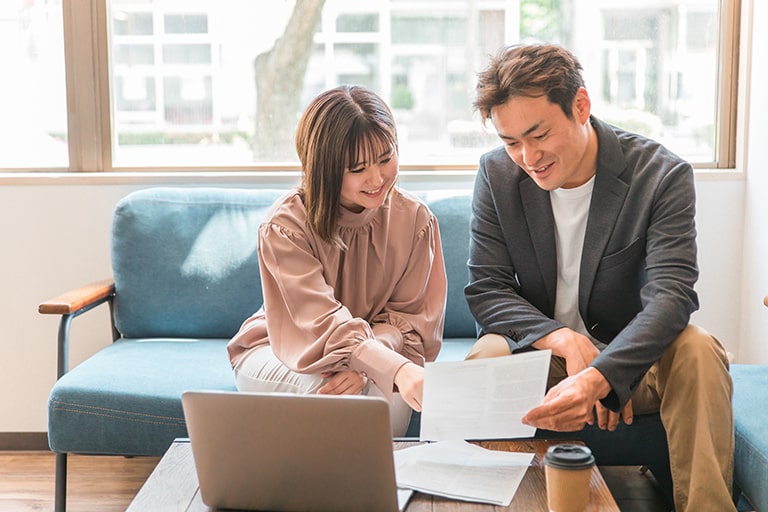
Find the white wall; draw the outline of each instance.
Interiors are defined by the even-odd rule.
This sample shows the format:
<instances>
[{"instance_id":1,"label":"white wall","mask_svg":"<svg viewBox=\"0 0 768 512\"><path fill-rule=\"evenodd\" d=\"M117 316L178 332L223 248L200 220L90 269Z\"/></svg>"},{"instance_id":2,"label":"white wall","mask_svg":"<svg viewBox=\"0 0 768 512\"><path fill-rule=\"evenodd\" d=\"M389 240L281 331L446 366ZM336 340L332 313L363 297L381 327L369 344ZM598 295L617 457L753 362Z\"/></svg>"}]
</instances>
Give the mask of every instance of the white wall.
<instances>
[{"instance_id":1,"label":"white wall","mask_svg":"<svg viewBox=\"0 0 768 512\"><path fill-rule=\"evenodd\" d=\"M768 15L768 2L756 1L745 2L753 11L750 18L756 25L752 31L752 51L750 77L747 83L751 90L749 106L745 109L749 150L746 156L747 176L744 205L744 241L742 259L734 259L734 264L742 263L741 313L739 317L741 337L740 358L749 362L768 363L768 309L762 303L763 297L768 295L768 148L764 145L768 137L768 125L765 121L768 114L768 99L765 93L768 88L768 67L764 65L768 60L768 33L757 20L765 20Z\"/></svg>"},{"instance_id":2,"label":"white wall","mask_svg":"<svg viewBox=\"0 0 768 512\"><path fill-rule=\"evenodd\" d=\"M202 179L152 177L148 179L109 176L48 178L11 176L0 178L0 390L0 432L45 432L47 423L46 400L55 379L57 318L37 314L37 304L78 285L109 276L109 226L112 209L119 198L137 188L166 184L229 186L255 186L249 178L207 177ZM717 335L739 362L768 364L768 312L761 302L768 289L768 155L760 143L768 138L768 125L763 121L768 108L768 67L754 65L741 89L755 91L746 105L748 136L745 158L746 179L704 175L697 176L699 246L701 277L698 287L702 307L693 320ZM108 343L109 335L106 307L74 320L72 332L73 340L71 366ZM768 43L766 31L746 32L752 43L751 63L768 62ZM745 9L753 8L752 19L767 19L768 3L745 1ZM403 177L404 187L426 187L416 179ZM432 187L469 185L469 177L458 183L444 182ZM278 180L269 185L289 185ZM741 55L749 55L747 46Z\"/></svg>"}]
</instances>

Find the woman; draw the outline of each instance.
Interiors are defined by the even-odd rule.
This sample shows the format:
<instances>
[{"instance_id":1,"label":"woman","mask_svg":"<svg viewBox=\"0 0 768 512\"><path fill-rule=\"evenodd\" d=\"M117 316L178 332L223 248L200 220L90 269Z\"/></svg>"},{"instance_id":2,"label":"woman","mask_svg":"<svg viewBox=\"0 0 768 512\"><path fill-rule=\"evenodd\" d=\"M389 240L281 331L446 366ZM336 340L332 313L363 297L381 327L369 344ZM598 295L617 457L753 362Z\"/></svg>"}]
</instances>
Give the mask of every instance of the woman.
<instances>
[{"instance_id":1,"label":"woman","mask_svg":"<svg viewBox=\"0 0 768 512\"><path fill-rule=\"evenodd\" d=\"M311 102L300 120L296 136L297 153L302 164L302 185L277 201L259 231L259 256L264 304L241 328L227 346L239 390L248 391L335 394L377 394L389 399L394 436L406 433L412 409L420 412L423 388L423 364L436 358L441 345L447 284L437 221L425 204L395 187L398 175L398 146L394 116L380 97L360 86L343 86L322 93Z\"/></svg>"}]
</instances>

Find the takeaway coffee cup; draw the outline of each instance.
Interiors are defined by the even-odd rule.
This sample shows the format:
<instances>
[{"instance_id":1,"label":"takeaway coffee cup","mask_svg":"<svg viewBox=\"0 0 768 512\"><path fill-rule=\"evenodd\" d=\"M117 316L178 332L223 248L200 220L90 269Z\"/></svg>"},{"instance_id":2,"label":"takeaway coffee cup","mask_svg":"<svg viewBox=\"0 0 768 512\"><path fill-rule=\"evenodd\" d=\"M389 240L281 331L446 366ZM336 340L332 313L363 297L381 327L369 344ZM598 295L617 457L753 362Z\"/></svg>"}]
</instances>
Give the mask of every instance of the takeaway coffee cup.
<instances>
[{"instance_id":1,"label":"takeaway coffee cup","mask_svg":"<svg viewBox=\"0 0 768 512\"><path fill-rule=\"evenodd\" d=\"M573 444L558 444L548 448L544 458L548 507L550 512L581 512L585 511L589 502L591 469L595 464L595 460L590 449L585 446Z\"/></svg>"}]
</instances>

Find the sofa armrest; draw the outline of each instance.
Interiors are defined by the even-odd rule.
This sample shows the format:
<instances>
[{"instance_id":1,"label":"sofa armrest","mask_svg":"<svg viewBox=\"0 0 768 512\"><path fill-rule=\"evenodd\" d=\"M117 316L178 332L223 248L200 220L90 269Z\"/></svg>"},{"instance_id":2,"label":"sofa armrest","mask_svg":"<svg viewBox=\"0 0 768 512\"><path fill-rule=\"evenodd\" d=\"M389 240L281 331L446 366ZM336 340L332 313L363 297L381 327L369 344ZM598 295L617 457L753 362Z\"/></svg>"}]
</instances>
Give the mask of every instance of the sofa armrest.
<instances>
[{"instance_id":1,"label":"sofa armrest","mask_svg":"<svg viewBox=\"0 0 768 512\"><path fill-rule=\"evenodd\" d=\"M57 351L57 378L61 378L69 369L68 357L69 353L69 334L71 322L74 318L106 302L110 308L110 319L113 341L120 336L116 329L112 312L113 301L115 293L114 278L109 278L94 282L69 291L50 300L41 303L38 307L38 312L42 314L54 314L61 315L58 332Z\"/></svg>"},{"instance_id":2,"label":"sofa armrest","mask_svg":"<svg viewBox=\"0 0 768 512\"><path fill-rule=\"evenodd\" d=\"M99 304L111 298L114 294L114 278L110 278L94 282L69 291L54 298L40 304L38 308L39 313L44 314L51 314L66 315L76 313L85 308Z\"/></svg>"}]
</instances>

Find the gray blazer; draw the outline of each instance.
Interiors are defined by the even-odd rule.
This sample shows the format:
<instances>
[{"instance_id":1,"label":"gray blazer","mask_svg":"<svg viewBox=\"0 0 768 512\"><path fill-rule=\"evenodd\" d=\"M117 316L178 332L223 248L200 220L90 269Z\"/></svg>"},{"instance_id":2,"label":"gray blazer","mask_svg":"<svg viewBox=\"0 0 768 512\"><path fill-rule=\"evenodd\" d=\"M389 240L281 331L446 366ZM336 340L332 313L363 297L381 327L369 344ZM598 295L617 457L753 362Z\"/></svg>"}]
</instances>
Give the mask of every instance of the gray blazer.
<instances>
[{"instance_id":1,"label":"gray blazer","mask_svg":"<svg viewBox=\"0 0 768 512\"><path fill-rule=\"evenodd\" d=\"M698 277L695 222L695 191L691 166L656 142L616 128L591 117L598 139L597 169L586 229L579 281L579 311L589 334L608 345L592 363L607 379L613 390L602 402L616 412L623 406L644 374L688 323L692 312L699 307L694 285ZM506 337L513 352L528 349L537 339L564 326L553 319L557 277L554 225L549 193L539 188L500 147L482 156L475 184L470 225L469 282L464 291L470 308L478 324L478 334L497 333Z\"/></svg>"}]
</instances>

